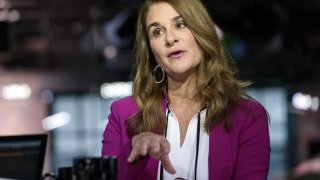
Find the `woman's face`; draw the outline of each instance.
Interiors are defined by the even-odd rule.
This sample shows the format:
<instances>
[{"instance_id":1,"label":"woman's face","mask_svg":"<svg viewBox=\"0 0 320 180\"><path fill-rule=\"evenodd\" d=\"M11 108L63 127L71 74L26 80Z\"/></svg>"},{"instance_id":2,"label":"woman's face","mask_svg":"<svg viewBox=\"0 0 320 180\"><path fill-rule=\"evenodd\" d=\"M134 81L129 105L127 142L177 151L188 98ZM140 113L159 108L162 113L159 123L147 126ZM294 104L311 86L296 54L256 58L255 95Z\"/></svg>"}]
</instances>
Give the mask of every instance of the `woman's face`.
<instances>
[{"instance_id":1,"label":"woman's face","mask_svg":"<svg viewBox=\"0 0 320 180\"><path fill-rule=\"evenodd\" d=\"M167 3L161 2L152 5L149 9L146 20L147 30L149 38L151 49L158 63L166 72L170 78L177 80L184 79L194 73L199 65L202 58L202 53L191 31L186 25L181 17L172 6Z\"/></svg>"}]
</instances>

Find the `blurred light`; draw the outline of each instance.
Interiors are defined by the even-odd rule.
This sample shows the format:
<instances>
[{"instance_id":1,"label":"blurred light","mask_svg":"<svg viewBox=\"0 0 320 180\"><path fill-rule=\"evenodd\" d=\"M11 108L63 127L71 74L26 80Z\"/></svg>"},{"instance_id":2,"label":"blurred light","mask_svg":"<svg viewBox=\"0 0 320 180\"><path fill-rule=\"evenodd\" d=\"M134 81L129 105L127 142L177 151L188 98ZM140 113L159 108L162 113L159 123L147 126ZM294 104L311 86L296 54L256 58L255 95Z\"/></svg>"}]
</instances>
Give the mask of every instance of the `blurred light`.
<instances>
[{"instance_id":1,"label":"blurred light","mask_svg":"<svg viewBox=\"0 0 320 180\"><path fill-rule=\"evenodd\" d=\"M17 10L12 10L10 11L6 9L2 10L0 10L0 21L16 22L17 21L20 19L20 12Z\"/></svg>"},{"instance_id":2,"label":"blurred light","mask_svg":"<svg viewBox=\"0 0 320 180\"><path fill-rule=\"evenodd\" d=\"M240 39L236 41L235 41L232 46L232 53L235 57L239 58L243 58L245 55L247 51L247 45L245 41L241 39Z\"/></svg>"},{"instance_id":3,"label":"blurred light","mask_svg":"<svg viewBox=\"0 0 320 180\"><path fill-rule=\"evenodd\" d=\"M7 0L0 0L0 9L7 9L11 7L10 2Z\"/></svg>"},{"instance_id":4,"label":"blurred light","mask_svg":"<svg viewBox=\"0 0 320 180\"><path fill-rule=\"evenodd\" d=\"M120 36L119 32L120 30L125 24L130 17L132 13L130 9L131 8L122 8L122 10L118 11L114 17L113 15L113 18L104 23L103 28L104 35L112 45L114 45L117 47L123 46L126 40Z\"/></svg>"},{"instance_id":5,"label":"blurred light","mask_svg":"<svg viewBox=\"0 0 320 180\"><path fill-rule=\"evenodd\" d=\"M102 97L106 99L109 98L114 98L119 97L130 96L132 93L132 82L116 82L112 83L105 83L101 85L100 92Z\"/></svg>"},{"instance_id":6,"label":"blurred light","mask_svg":"<svg viewBox=\"0 0 320 180\"><path fill-rule=\"evenodd\" d=\"M66 112L61 112L47 117L42 120L42 125L44 129L48 131L65 125L69 123L71 121L70 114Z\"/></svg>"},{"instance_id":7,"label":"blurred light","mask_svg":"<svg viewBox=\"0 0 320 180\"><path fill-rule=\"evenodd\" d=\"M20 100L29 99L31 95L31 89L29 85L25 84L9 84L11 85L4 86L2 90L2 95L4 99L9 100Z\"/></svg>"},{"instance_id":8,"label":"blurred light","mask_svg":"<svg viewBox=\"0 0 320 180\"><path fill-rule=\"evenodd\" d=\"M19 20L20 18L20 12L17 10L13 10L9 12L8 17L8 21L11 22L15 22Z\"/></svg>"},{"instance_id":9,"label":"blurred light","mask_svg":"<svg viewBox=\"0 0 320 180\"><path fill-rule=\"evenodd\" d=\"M313 97L312 99L311 110L315 112L319 109L319 98L317 97Z\"/></svg>"},{"instance_id":10,"label":"blurred light","mask_svg":"<svg viewBox=\"0 0 320 180\"><path fill-rule=\"evenodd\" d=\"M0 9L7 7L6 6L6 0L0 0Z\"/></svg>"},{"instance_id":11,"label":"blurred light","mask_svg":"<svg viewBox=\"0 0 320 180\"><path fill-rule=\"evenodd\" d=\"M292 104L296 109L301 110L307 111L308 110L317 111L319 107L319 98L317 97L312 97L311 95L300 93L295 93L293 96L292 100Z\"/></svg>"},{"instance_id":12,"label":"blurred light","mask_svg":"<svg viewBox=\"0 0 320 180\"><path fill-rule=\"evenodd\" d=\"M306 94L300 93L296 93L293 95L292 104L296 109L301 110L306 110L310 109L312 102L311 96Z\"/></svg>"},{"instance_id":13,"label":"blurred light","mask_svg":"<svg viewBox=\"0 0 320 180\"><path fill-rule=\"evenodd\" d=\"M107 48L106 46L103 52L103 53L105 57L105 58L110 59L112 59L117 55L118 51L117 53L117 48L113 46L107 46Z\"/></svg>"},{"instance_id":14,"label":"blurred light","mask_svg":"<svg viewBox=\"0 0 320 180\"><path fill-rule=\"evenodd\" d=\"M54 95L53 95L52 91L48 90L44 90L41 94L41 97L44 103L52 103L54 99Z\"/></svg>"},{"instance_id":15,"label":"blurred light","mask_svg":"<svg viewBox=\"0 0 320 180\"><path fill-rule=\"evenodd\" d=\"M6 10L0 10L0 22L3 21L7 21L9 15L9 11L5 9Z\"/></svg>"},{"instance_id":16,"label":"blurred light","mask_svg":"<svg viewBox=\"0 0 320 180\"><path fill-rule=\"evenodd\" d=\"M220 27L216 25L215 24L215 29L218 36L220 40L224 38L224 33Z\"/></svg>"}]
</instances>

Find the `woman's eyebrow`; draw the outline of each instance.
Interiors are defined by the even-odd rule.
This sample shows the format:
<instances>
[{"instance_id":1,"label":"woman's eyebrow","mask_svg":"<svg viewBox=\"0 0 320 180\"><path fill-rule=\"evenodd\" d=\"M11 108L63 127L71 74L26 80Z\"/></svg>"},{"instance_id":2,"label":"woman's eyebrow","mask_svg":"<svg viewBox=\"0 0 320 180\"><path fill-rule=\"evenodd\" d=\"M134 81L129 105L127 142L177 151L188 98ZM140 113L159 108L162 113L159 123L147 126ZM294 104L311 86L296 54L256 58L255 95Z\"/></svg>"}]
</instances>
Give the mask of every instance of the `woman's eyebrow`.
<instances>
[{"instance_id":1,"label":"woman's eyebrow","mask_svg":"<svg viewBox=\"0 0 320 180\"><path fill-rule=\"evenodd\" d=\"M155 27L161 26L160 25L160 23L158 22L154 22L150 24L147 29L149 33L150 28L154 26Z\"/></svg>"},{"instance_id":2,"label":"woman's eyebrow","mask_svg":"<svg viewBox=\"0 0 320 180\"><path fill-rule=\"evenodd\" d=\"M147 31L148 33L151 27L156 27L160 26L160 23L158 22L155 22L151 23L149 26L148 24ZM170 20L173 21L179 21L177 20L181 19L183 18L179 15L174 17Z\"/></svg>"},{"instance_id":3,"label":"woman's eyebrow","mask_svg":"<svg viewBox=\"0 0 320 180\"><path fill-rule=\"evenodd\" d=\"M170 20L172 21L176 21L180 19L181 19L183 18L179 15L174 17Z\"/></svg>"}]
</instances>

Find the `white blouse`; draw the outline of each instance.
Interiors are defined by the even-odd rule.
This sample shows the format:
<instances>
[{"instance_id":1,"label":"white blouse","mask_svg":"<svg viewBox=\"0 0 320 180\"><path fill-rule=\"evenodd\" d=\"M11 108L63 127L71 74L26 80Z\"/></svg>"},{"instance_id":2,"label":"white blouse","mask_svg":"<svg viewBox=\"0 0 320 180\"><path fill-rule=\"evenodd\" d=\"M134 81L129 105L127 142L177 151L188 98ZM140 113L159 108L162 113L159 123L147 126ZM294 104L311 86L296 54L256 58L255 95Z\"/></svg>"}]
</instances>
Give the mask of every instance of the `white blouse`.
<instances>
[{"instance_id":1,"label":"white blouse","mask_svg":"<svg viewBox=\"0 0 320 180\"><path fill-rule=\"evenodd\" d=\"M197 134L197 129L198 113L194 115L190 122L188 126L184 143L180 147L180 132L178 120L171 110L168 117L167 135L166 137L170 144L171 148L169 155L170 160L172 164L176 171L177 172L173 175L163 170L163 180L172 180L176 178L181 178L191 180L193 180L195 176L194 172L195 170L196 148ZM206 113L206 109L200 112L200 119L201 123L200 130L199 147L198 158L197 175L197 179L204 180L208 179L208 167L209 145L209 136L206 132L204 126ZM160 180L160 164L159 162L158 175L158 180Z\"/></svg>"}]
</instances>

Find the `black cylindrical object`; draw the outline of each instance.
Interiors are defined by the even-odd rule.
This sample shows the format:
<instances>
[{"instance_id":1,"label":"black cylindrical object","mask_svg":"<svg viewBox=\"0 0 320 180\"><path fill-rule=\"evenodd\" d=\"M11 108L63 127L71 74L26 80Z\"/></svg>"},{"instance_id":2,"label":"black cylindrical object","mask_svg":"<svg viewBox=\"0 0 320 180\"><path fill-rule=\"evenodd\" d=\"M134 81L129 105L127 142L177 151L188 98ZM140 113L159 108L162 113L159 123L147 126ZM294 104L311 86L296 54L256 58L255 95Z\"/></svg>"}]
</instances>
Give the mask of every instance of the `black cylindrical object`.
<instances>
[{"instance_id":1,"label":"black cylindrical object","mask_svg":"<svg viewBox=\"0 0 320 180\"><path fill-rule=\"evenodd\" d=\"M113 157L103 157L100 159L101 165L101 170L102 174L101 179L104 180L117 180L118 170L118 165L116 157L112 156Z\"/></svg>"},{"instance_id":2,"label":"black cylindrical object","mask_svg":"<svg viewBox=\"0 0 320 180\"><path fill-rule=\"evenodd\" d=\"M74 173L76 180L89 180L87 179L94 180L100 180L102 172L101 174L100 159L102 158L92 157L94 158L87 157L83 158L78 158L73 160Z\"/></svg>"}]
</instances>

